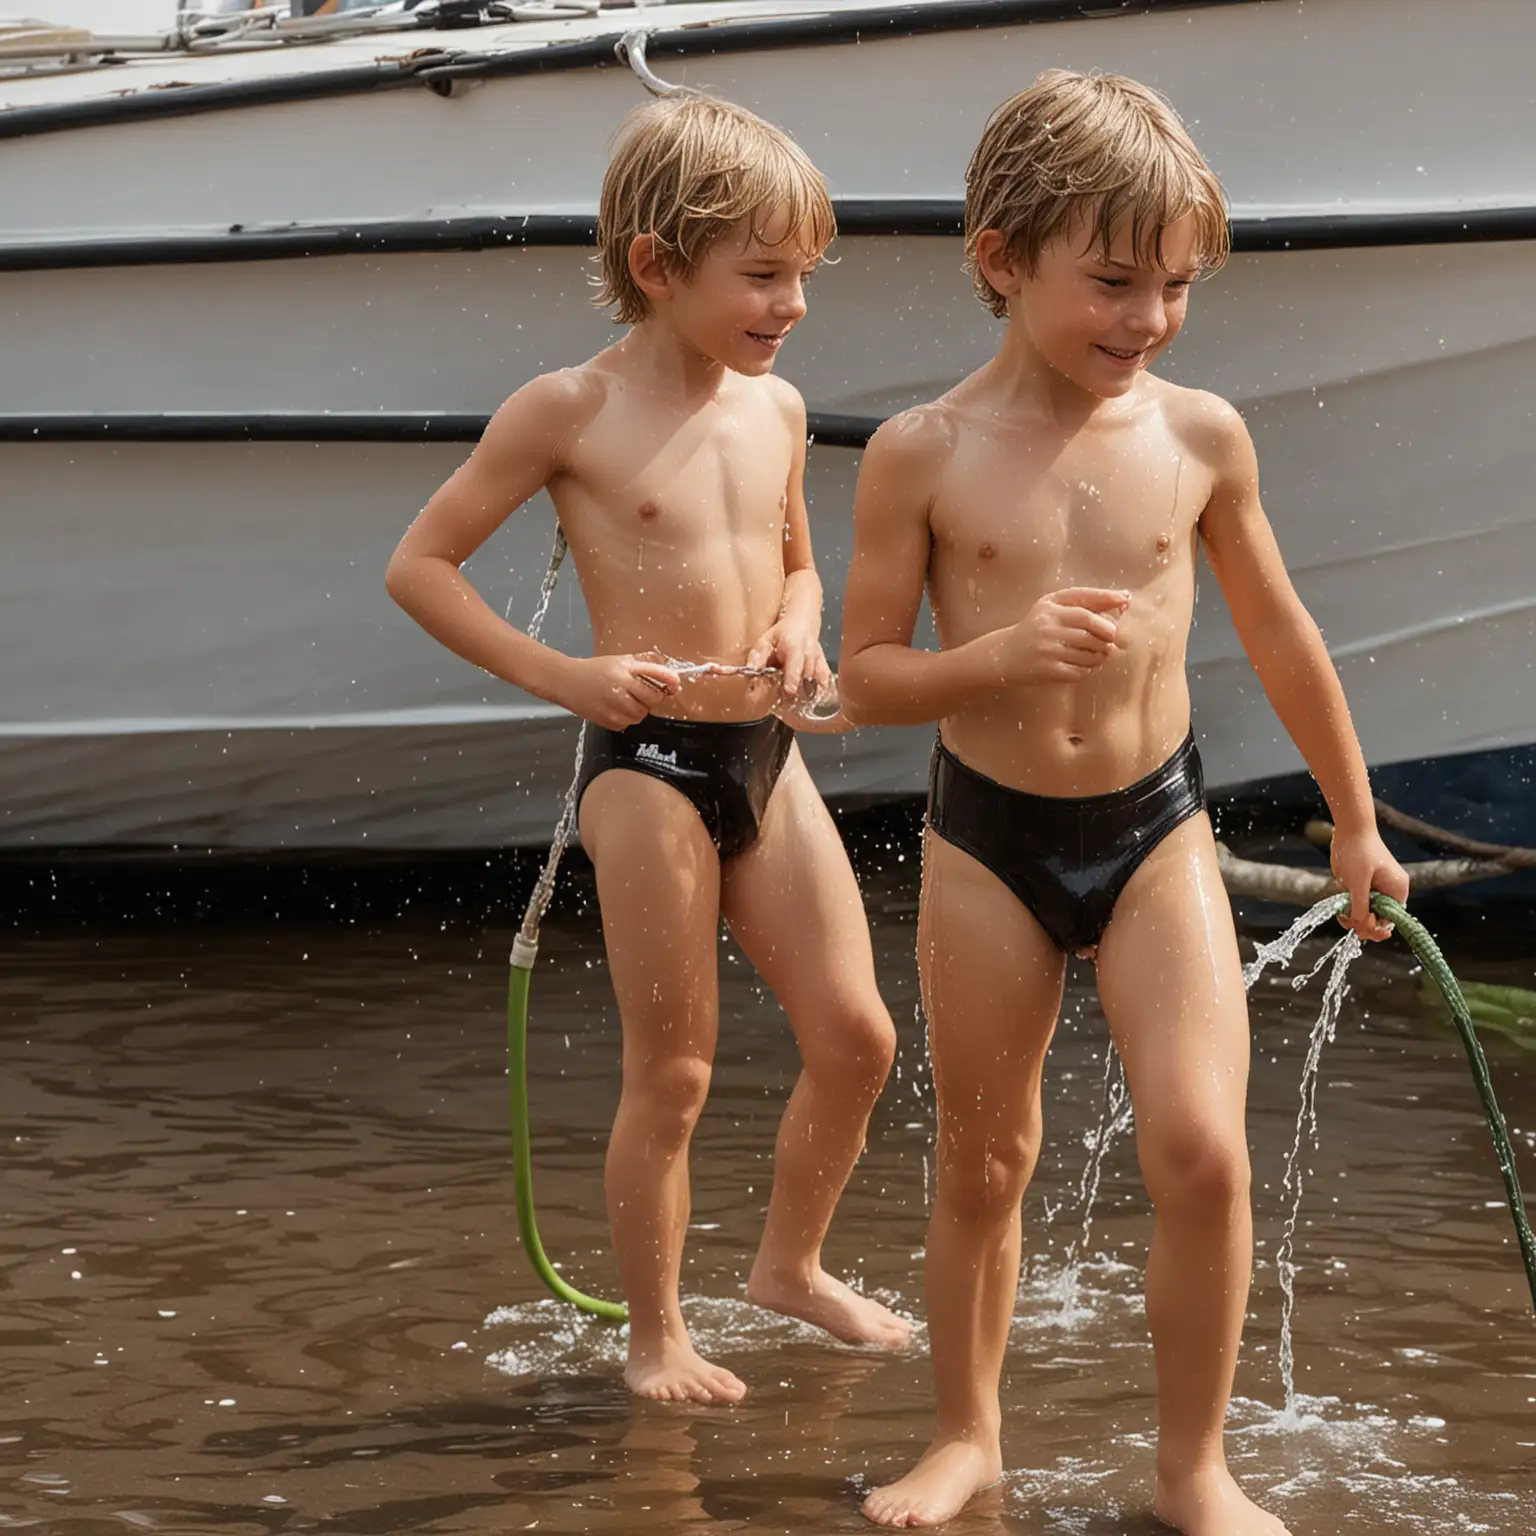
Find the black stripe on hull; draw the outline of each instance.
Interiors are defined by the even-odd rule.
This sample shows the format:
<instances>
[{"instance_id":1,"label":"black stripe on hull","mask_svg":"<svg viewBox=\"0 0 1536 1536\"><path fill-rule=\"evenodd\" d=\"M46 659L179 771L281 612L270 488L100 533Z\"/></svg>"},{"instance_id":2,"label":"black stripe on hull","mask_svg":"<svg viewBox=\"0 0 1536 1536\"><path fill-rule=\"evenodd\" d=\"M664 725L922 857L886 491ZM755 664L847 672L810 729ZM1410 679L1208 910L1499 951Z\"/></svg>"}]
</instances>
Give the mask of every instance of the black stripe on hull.
<instances>
[{"instance_id":1,"label":"black stripe on hull","mask_svg":"<svg viewBox=\"0 0 1536 1536\"><path fill-rule=\"evenodd\" d=\"M236 442L349 443L471 443L478 441L490 418L488 413L416 412L223 412L213 413L61 413L0 415L0 443L232 443ZM881 423L880 417L810 412L807 425L813 441L824 446L862 448Z\"/></svg>"},{"instance_id":2,"label":"black stripe on hull","mask_svg":"<svg viewBox=\"0 0 1536 1536\"><path fill-rule=\"evenodd\" d=\"M251 229L236 225L221 234L0 244L0 271L65 270L126 266L205 264L361 255L483 251L511 247L591 247L595 239L595 218L582 214L532 214L381 222L342 226L303 226ZM1475 243L1536 239L1536 206L1403 213L1341 212L1337 214L1235 219L1232 226L1233 250L1250 253ZM841 199L836 204L839 233L849 237L959 237L963 232L963 204L949 200Z\"/></svg>"}]
</instances>

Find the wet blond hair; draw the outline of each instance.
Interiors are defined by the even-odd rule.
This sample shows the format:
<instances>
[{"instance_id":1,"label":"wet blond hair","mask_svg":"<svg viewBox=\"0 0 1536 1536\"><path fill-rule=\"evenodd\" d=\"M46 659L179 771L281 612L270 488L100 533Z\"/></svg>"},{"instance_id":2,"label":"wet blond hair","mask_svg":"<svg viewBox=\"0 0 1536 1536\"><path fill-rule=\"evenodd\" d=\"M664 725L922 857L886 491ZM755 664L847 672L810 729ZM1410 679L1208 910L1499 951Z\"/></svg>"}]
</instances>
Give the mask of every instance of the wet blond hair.
<instances>
[{"instance_id":1,"label":"wet blond hair","mask_svg":"<svg viewBox=\"0 0 1536 1536\"><path fill-rule=\"evenodd\" d=\"M597 232L601 276L594 302L626 325L648 317L652 306L629 272L628 251L636 236L651 235L667 268L685 276L694 272L711 247L743 219L751 219L751 234L769 245L800 242L811 256L819 256L835 235L835 217L827 185L806 154L783 132L743 107L691 90L659 99L633 111L621 124L602 187Z\"/></svg>"},{"instance_id":2,"label":"wet blond hair","mask_svg":"<svg viewBox=\"0 0 1536 1536\"><path fill-rule=\"evenodd\" d=\"M988 228L1001 232L1007 253L1033 274L1043 249L1054 240L1085 228L1084 252L1096 246L1107 257L1115 231L1128 224L1137 261L1162 266L1162 234L1173 223L1193 213L1202 270L1213 271L1227 259L1230 237L1224 192L1171 105L1152 89L1124 76L1051 69L992 113L966 171L965 228L966 266L980 301L999 317L1007 315L1006 300L990 285L977 263L977 238Z\"/></svg>"}]
</instances>

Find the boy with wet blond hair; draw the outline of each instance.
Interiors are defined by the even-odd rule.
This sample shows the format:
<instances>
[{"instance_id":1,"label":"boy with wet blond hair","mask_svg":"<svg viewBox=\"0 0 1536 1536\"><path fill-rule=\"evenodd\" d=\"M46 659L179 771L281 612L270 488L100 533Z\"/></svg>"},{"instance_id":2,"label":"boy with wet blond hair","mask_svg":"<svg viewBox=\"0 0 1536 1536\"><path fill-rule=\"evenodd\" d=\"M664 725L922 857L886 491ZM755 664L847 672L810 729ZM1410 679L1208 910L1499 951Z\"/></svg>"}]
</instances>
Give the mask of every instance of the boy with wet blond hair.
<instances>
[{"instance_id":1,"label":"boy with wet blond hair","mask_svg":"<svg viewBox=\"0 0 1536 1536\"><path fill-rule=\"evenodd\" d=\"M589 721L579 788L579 832L593 863L623 1036L623 1088L606 1160L606 1199L631 1324L625 1379L636 1394L669 1401L737 1402L746 1385L695 1351L679 1309L679 1271L689 1213L688 1144L708 1089L718 1023L717 931L721 917L786 1010L804 1060L778 1139L767 1225L746 1292L758 1304L813 1322L846 1341L899 1347L908 1325L822 1270L819 1250L894 1053L894 1029L877 992L868 926L847 857L786 724L830 677L818 638L822 606L803 493L807 417L798 392L771 375L777 349L805 312L804 282L835 231L830 199L816 168L782 132L737 106L691 93L644 106L627 120L603 185L599 221L603 301L632 329L589 363L534 379L503 404L471 457L430 502L394 553L388 589L422 626L461 657ZM459 565L541 486L550 490L582 584L597 654L567 657L503 622L466 582ZM718 675L684 684L670 659L779 670L779 680Z\"/></svg>"},{"instance_id":2,"label":"boy with wet blond hair","mask_svg":"<svg viewBox=\"0 0 1536 1536\"><path fill-rule=\"evenodd\" d=\"M843 708L859 722L940 722L930 780L918 953L939 1108L938 1181L925 1261L938 1431L914 1470L864 1501L870 1519L892 1527L941 1523L1001 1474L999 1382L1019 1276L1021 1199L1039 1154L1041 1075L1071 953L1094 960L1100 996L1135 1102L1138 1158L1157 1214L1146 1289L1160 1400L1155 1512L1188 1536L1279 1536L1284 1528L1241 1493L1223 1461L1222 1435L1250 1279L1252 1246L1245 1113L1249 1029L1236 938L1204 803L1185 669L1198 547L1204 547L1255 671L1326 795L1334 816L1333 869L1353 897L1351 927L1373 940L1386 934L1366 905L1372 887L1404 899L1408 881L1377 835L1367 775L1340 686L1318 630L1297 599L1260 503L1254 450L1237 411L1212 395L1170 385L1147 370L1181 328L1193 280L1222 262L1229 246L1222 190L1169 105L1134 80L1052 70L993 114L967 171L966 252L979 298L1007 324L996 357L939 400L891 420L873 438L861 467L842 653ZM926 584L942 649L927 653L910 642Z\"/></svg>"}]
</instances>

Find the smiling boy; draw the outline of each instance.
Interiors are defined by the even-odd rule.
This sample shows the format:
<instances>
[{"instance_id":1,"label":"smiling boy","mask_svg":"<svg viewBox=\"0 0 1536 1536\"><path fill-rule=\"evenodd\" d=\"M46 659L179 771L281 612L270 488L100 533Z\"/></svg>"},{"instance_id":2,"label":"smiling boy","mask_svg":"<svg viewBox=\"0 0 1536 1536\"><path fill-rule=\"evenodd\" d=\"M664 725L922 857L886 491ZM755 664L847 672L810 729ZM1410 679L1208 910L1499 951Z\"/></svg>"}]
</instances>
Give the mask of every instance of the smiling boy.
<instances>
[{"instance_id":1,"label":"smiling boy","mask_svg":"<svg viewBox=\"0 0 1536 1536\"><path fill-rule=\"evenodd\" d=\"M631 1322L626 1379L633 1392L657 1399L734 1403L746 1385L696 1352L679 1311L680 1264L689 1214L688 1144L709 1086L718 1022L717 933L721 917L786 1010L804 1061L780 1130L766 1227L746 1292L753 1302L815 1323L847 1342L901 1346L909 1326L823 1271L819 1250L894 1054L895 1032L877 990L867 922L847 857L784 720L829 678L818 637L822 608L802 487L806 448L806 410L795 389L771 376L778 347L805 312L804 283L835 231L829 195L813 165L785 135L741 108L693 93L652 103L627 119L603 184L599 220L603 302L630 331L589 363L531 381L501 407L472 456L435 496L403 539L389 567L388 590L424 628L461 657L590 721L580 783L579 830L593 863L623 1036L623 1088L606 1160L606 1201ZM460 564L539 488L548 486L574 559L594 631L594 656L569 658L501 621L460 574ZM688 683L658 657L781 668L782 682L719 676Z\"/></svg>"},{"instance_id":2,"label":"smiling boy","mask_svg":"<svg viewBox=\"0 0 1536 1536\"><path fill-rule=\"evenodd\" d=\"M1041 1070L1059 1009L1068 954L1089 957L1135 1104L1138 1158L1157 1216L1146 1289L1158 1384L1157 1515L1189 1536L1278 1536L1284 1527L1243 1495L1226 1467L1221 1440L1250 1280L1252 1240L1245 1116L1249 1037L1237 943L1205 805L1185 668L1198 546L1206 551L1252 665L1328 800L1336 827L1332 866L1354 900L1350 923L1367 939L1386 935L1366 905L1371 888L1405 899L1408 881L1377 835L1367 774L1341 689L1318 630L1296 597L1260 502L1254 449L1237 411L1212 395L1168 384L1147 371L1181 328L1193 280L1225 259L1228 237L1222 190L1169 105L1133 80L1052 70L993 114L967 171L966 249L978 297L1007 325L996 357L935 403L894 418L872 439L861 469L842 652L843 708L859 722L941 723L931 772L918 954L939 1109L938 1181L925 1262L938 1432L913 1471L865 1500L865 1515L891 1527L941 1523L1001 1474L999 1383L1020 1270L1020 1202L1039 1154ZM926 584L942 650L915 650L910 639Z\"/></svg>"}]
</instances>

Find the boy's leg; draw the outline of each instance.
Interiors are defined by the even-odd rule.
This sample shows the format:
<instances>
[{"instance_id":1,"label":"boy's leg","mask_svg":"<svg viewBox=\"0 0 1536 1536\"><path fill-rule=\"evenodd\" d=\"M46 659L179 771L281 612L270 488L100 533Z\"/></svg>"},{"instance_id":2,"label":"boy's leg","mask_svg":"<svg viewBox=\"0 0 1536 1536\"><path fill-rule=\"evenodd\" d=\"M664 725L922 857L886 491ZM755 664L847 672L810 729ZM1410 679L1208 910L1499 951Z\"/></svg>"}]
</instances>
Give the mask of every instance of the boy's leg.
<instances>
[{"instance_id":1,"label":"boy's leg","mask_svg":"<svg viewBox=\"0 0 1536 1536\"><path fill-rule=\"evenodd\" d=\"M1243 1496L1225 1465L1222 1437L1251 1277L1252 1237L1245 1110L1249 1057L1248 1017L1235 932L1207 816L1183 823L1154 850L1123 892L1097 953L1100 998L1125 1067L1135 1112L1138 1157L1156 1215L1147 1279L1147 1313L1155 1350L1159 1404L1157 1514L1187 1536L1279 1536L1285 1528Z\"/></svg>"},{"instance_id":2,"label":"boy's leg","mask_svg":"<svg viewBox=\"0 0 1536 1536\"><path fill-rule=\"evenodd\" d=\"M739 1379L696 1354L683 1323L678 1294L682 1251L689 1215L688 1145L708 1090L717 1031L719 861L699 815L679 792L657 780L625 770L611 770L595 779L581 802L581 839L594 864L608 957L623 1030L622 1091L606 1159L605 1187L611 1228L631 1321L626 1382L639 1395L668 1400L735 1403L747 1391Z\"/></svg>"},{"instance_id":3,"label":"boy's leg","mask_svg":"<svg viewBox=\"0 0 1536 1536\"><path fill-rule=\"evenodd\" d=\"M1041 1133L1040 1079L1061 1001L1066 959L1004 883L969 856L928 832L919 927L919 959L938 1107L937 1184L926 1254L927 1305L938 1414L935 1438L911 1474L867 1497L863 1512L877 1523L894 1526L933 1525L951 1518L975 1493L1001 1476L999 1382L1018 1285L1021 1238L1020 1203L1038 1157Z\"/></svg>"},{"instance_id":4,"label":"boy's leg","mask_svg":"<svg viewBox=\"0 0 1536 1536\"><path fill-rule=\"evenodd\" d=\"M895 1030L878 992L865 909L841 840L797 750L792 752L769 801L757 841L723 867L721 904L735 938L784 1008L800 1049L803 1066L782 1121L776 1144L773 1186L764 1234L747 1291L754 1303L809 1321L847 1342L903 1347L911 1327L878 1302L860 1295L823 1271L820 1251L836 1205L864 1143L868 1117L888 1074L895 1047Z\"/></svg>"}]
</instances>

